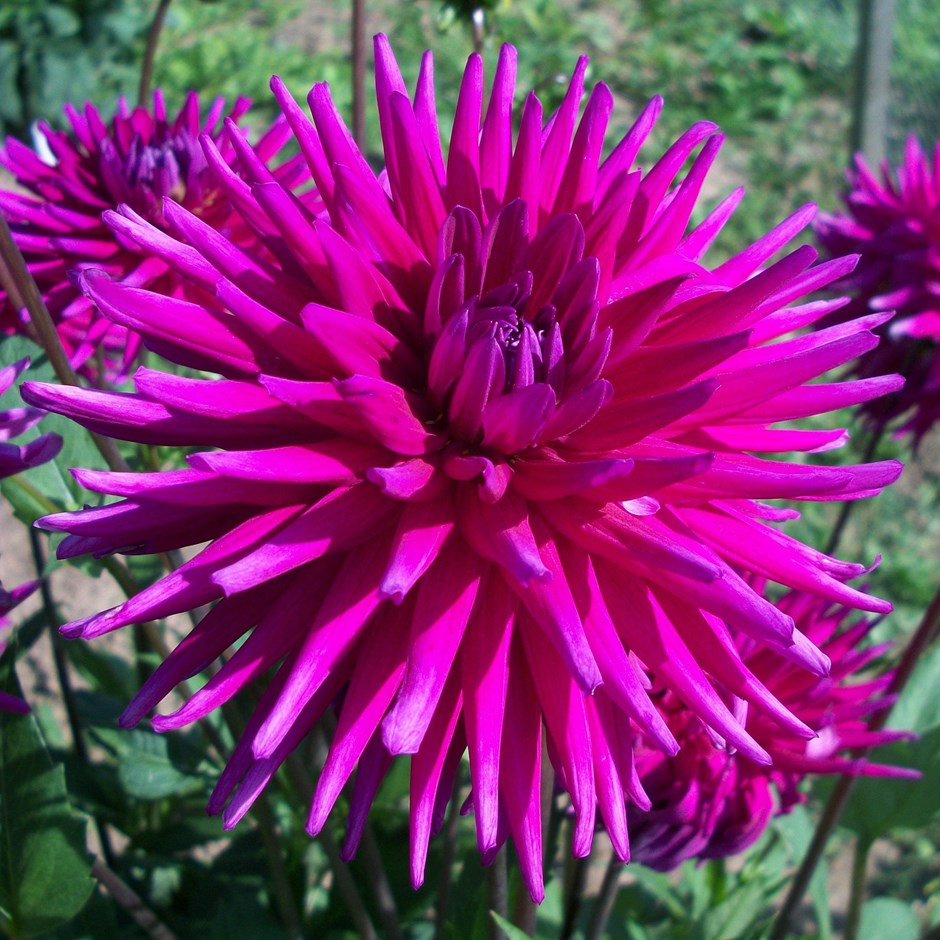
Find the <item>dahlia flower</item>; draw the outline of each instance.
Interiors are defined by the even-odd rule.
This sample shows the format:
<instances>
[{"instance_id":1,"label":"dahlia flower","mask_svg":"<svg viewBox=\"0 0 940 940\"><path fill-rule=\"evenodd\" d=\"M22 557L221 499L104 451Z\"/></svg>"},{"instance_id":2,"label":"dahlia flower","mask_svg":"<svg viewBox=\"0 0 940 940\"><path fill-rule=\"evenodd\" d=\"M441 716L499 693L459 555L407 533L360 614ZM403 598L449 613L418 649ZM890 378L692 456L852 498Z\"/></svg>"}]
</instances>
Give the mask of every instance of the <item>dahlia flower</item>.
<instances>
[{"instance_id":1,"label":"dahlia flower","mask_svg":"<svg viewBox=\"0 0 940 940\"><path fill-rule=\"evenodd\" d=\"M740 576L739 568L853 607L881 611L890 606L845 584L863 568L824 556L768 525L786 514L759 499L852 499L876 493L899 474L896 462L837 468L805 466L785 456L839 444L842 431L775 429L768 426L869 399L898 386L894 377L807 386L808 380L872 347L879 315L802 337L779 339L831 310L831 303L790 304L852 269L852 258L814 266L815 250L805 245L772 264L768 261L813 215L806 207L734 258L711 270L700 259L742 195L738 191L689 231L690 213L721 139L712 123L692 126L646 173L631 166L662 105L654 99L610 156L600 159L613 96L602 83L594 87L578 122L587 62L580 60L562 105L546 122L536 96L527 97L514 145L512 116L517 53L503 47L484 117L482 60L471 55L463 78L446 160L440 145L430 53L424 59L411 101L387 41L376 39L376 85L386 166L377 176L353 142L323 84L309 93L312 124L275 77L272 86L316 182L326 214L311 216L241 143L243 181L213 156L215 144L202 139L221 185L250 225L279 232L275 264L240 250L171 200L164 205L178 244L127 210L105 214L111 224L219 298L226 312L114 282L105 273L85 272L83 288L107 317L159 344L167 357L216 376L185 377L141 368L132 394L32 384L28 397L95 430L132 441L197 447L186 469L136 474L75 471L85 488L121 499L106 506L45 517L43 527L67 533L59 555L154 552L209 541L194 558L126 603L67 625L67 636L95 637L131 623L217 603L150 678L122 717L127 727L141 720L179 682L233 649L224 664L181 709L152 721L162 731L198 720L265 675L270 677L209 803L232 826L329 706L337 710L337 727L314 794L307 830L318 833L356 766L345 852L354 852L369 805L394 755L411 754L411 878L421 884L430 834L440 825L462 754L468 750L477 841L486 860L511 836L531 895L542 898L540 787L541 742L574 807L573 852L588 853L598 812L622 857L628 854L626 802L646 805L630 747L636 727L670 754L678 743L648 695L648 668L722 739L759 764L771 756L726 705L717 682L797 735L814 736L745 666L729 638L734 628L819 676L828 670L827 657ZM701 145L686 176L675 177Z\"/></svg>"},{"instance_id":2,"label":"dahlia flower","mask_svg":"<svg viewBox=\"0 0 940 940\"><path fill-rule=\"evenodd\" d=\"M826 323L884 311L894 313L891 322L882 327L883 342L853 365L853 373L863 378L889 372L900 372L907 378L904 388L881 400L868 403L864 409L871 420L880 425L906 414L908 419L900 431L912 433L915 445L940 417L940 142L935 144L932 158L923 152L913 136L907 142L903 164L895 170L886 162L882 163L880 180L859 153L855 159L855 169L847 172L848 190L842 197L848 213L821 216L816 228L819 239L829 254L860 253L858 266L834 286L853 295L850 303Z\"/></svg>"},{"instance_id":3,"label":"dahlia flower","mask_svg":"<svg viewBox=\"0 0 940 940\"><path fill-rule=\"evenodd\" d=\"M55 434L45 434L24 445L17 445L8 441L32 427L42 418L42 413L35 408L21 408L0 411L0 479L38 465L54 457L61 447L61 439ZM38 582L34 581L19 586L10 591L5 590L0 583L0 633L11 627L5 615L38 587ZM16 363L0 368L0 396L7 392L19 375L30 364L27 358ZM23 712L28 711L28 706L20 699L0 691L0 710ZM0 639L0 654L6 646L6 642Z\"/></svg>"},{"instance_id":4,"label":"dahlia flower","mask_svg":"<svg viewBox=\"0 0 940 940\"><path fill-rule=\"evenodd\" d=\"M884 694L894 675L891 671L849 682L868 669L890 644L861 648L873 624L865 619L846 627L847 609L804 592L792 591L778 602L778 608L793 617L799 629L829 656L833 664L829 677L817 677L781 657L777 652L759 648L746 636L734 636L745 664L784 705L819 733L811 742L800 739L737 700L734 707L748 730L765 745L774 762L769 768L745 759L715 739L701 720L668 689L661 689L658 706L681 749L672 757L641 737L636 744L636 771L653 804L648 812L638 812L631 806L628 813L633 860L662 871L672 870L686 860L719 858L741 852L759 838L774 815L785 813L805 798L798 785L809 774L840 774L905 777L917 776L916 772L839 755L843 751L869 748L910 737L905 731L870 731L866 719L893 702Z\"/></svg>"},{"instance_id":5,"label":"dahlia flower","mask_svg":"<svg viewBox=\"0 0 940 940\"><path fill-rule=\"evenodd\" d=\"M152 113L143 107L129 108L123 98L109 126L95 107L87 103L81 111L68 104L64 110L72 129L59 132L42 123L37 127L52 163L13 137L0 150L0 161L24 192L0 192L0 208L58 326L60 337L75 366L94 376L97 367L92 358L99 353L110 377L120 379L140 353L141 338L100 315L74 282L72 272L93 267L136 287L148 287L161 294L208 301L197 289L181 280L157 255L141 253L100 220L102 211L124 204L162 230L167 226L161 205L168 195L206 223L241 244L250 232L232 208L208 164L198 137L209 133L217 146L217 157L229 164L235 151L230 137L244 133L236 124L249 108L250 101L240 98L223 121L224 99L215 99L203 124L198 96L190 92L177 116L168 118L162 93L155 91ZM290 135L286 123L280 120L262 136L256 147L261 160L273 158ZM23 332L22 313L0 291L0 329ZM307 176L301 161L294 159L277 170L277 178L289 187Z\"/></svg>"}]
</instances>

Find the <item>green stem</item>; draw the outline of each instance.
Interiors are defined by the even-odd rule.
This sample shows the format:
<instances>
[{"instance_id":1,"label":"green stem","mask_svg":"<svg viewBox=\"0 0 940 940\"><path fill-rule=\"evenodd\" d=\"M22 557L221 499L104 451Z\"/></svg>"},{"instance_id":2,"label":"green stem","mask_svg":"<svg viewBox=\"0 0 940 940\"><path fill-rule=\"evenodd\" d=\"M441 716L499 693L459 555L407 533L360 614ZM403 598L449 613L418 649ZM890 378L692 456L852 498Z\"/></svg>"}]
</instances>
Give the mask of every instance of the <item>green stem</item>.
<instances>
[{"instance_id":1,"label":"green stem","mask_svg":"<svg viewBox=\"0 0 940 940\"><path fill-rule=\"evenodd\" d=\"M441 868L441 875L438 887L435 914L434 940L443 940L450 894L453 866L456 855L456 849L460 818L460 796L462 788L462 776L458 769L455 779L443 835L443 846Z\"/></svg>"},{"instance_id":2,"label":"green stem","mask_svg":"<svg viewBox=\"0 0 940 940\"><path fill-rule=\"evenodd\" d=\"M357 887L347 864L342 860L337 842L328 824L321 831L317 837L327 856L335 884L354 923L361 940L378 940L378 936L366 910L364 901ZM288 755L285 764L286 772L296 793L304 803L308 805L312 796L309 775L296 754Z\"/></svg>"},{"instance_id":3,"label":"green stem","mask_svg":"<svg viewBox=\"0 0 940 940\"><path fill-rule=\"evenodd\" d=\"M871 844L869 840L859 837L856 841L854 852L850 885L850 894L843 937L847 940L856 940L860 923L861 913L865 895L867 862Z\"/></svg>"},{"instance_id":4,"label":"green stem","mask_svg":"<svg viewBox=\"0 0 940 940\"><path fill-rule=\"evenodd\" d=\"M89 764L89 758L63 643L63 639L57 630L60 623L57 606L52 594L48 579L44 577L45 559L42 546L35 529L29 528L30 545L33 561L39 583L39 589L50 637L54 665L76 756L82 765ZM108 865L113 865L114 855L109 835L105 824L98 814L92 814L92 819L102 852Z\"/></svg>"},{"instance_id":5,"label":"green stem","mask_svg":"<svg viewBox=\"0 0 940 940\"><path fill-rule=\"evenodd\" d=\"M566 864L565 890L566 896L564 917L558 940L569 940L574 933L578 918L591 857L590 852L587 857L577 858L570 856Z\"/></svg>"},{"instance_id":6,"label":"green stem","mask_svg":"<svg viewBox=\"0 0 940 940\"><path fill-rule=\"evenodd\" d=\"M837 781L818 823L809 847L793 880L784 902L778 914L769 940L785 940L789 936L791 919L807 888L817 865L846 805L857 778L843 774ZM938 589L921 622L906 649L896 669L891 683L885 694L889 697L900 695L921 656L940 631L940 589ZM870 732L884 729L892 709L883 709L872 717L868 725ZM868 750L855 751L855 756L864 757Z\"/></svg>"},{"instance_id":7,"label":"green stem","mask_svg":"<svg viewBox=\"0 0 940 940\"><path fill-rule=\"evenodd\" d=\"M353 137L360 150L365 154L365 104L366 98L365 89L366 67L366 0L351 0L351 33L352 85Z\"/></svg>"},{"instance_id":8,"label":"green stem","mask_svg":"<svg viewBox=\"0 0 940 940\"><path fill-rule=\"evenodd\" d=\"M504 844L496 854L491 864L486 870L486 891L488 910L493 911L505 920L508 915L508 879L506 855L506 848ZM488 925L488 934L489 940L505 940L506 936L504 930L490 917ZM524 887L520 885L520 891L525 891Z\"/></svg>"},{"instance_id":9,"label":"green stem","mask_svg":"<svg viewBox=\"0 0 940 940\"><path fill-rule=\"evenodd\" d=\"M584 940L600 940L606 933L607 924L614 907L619 889L620 877L625 864L612 852L599 893L592 909Z\"/></svg>"},{"instance_id":10,"label":"green stem","mask_svg":"<svg viewBox=\"0 0 940 940\"><path fill-rule=\"evenodd\" d=\"M150 92L152 81L154 63L160 35L171 0L159 0L154 16L149 27L138 89L138 102L140 106L146 107Z\"/></svg>"},{"instance_id":11,"label":"green stem","mask_svg":"<svg viewBox=\"0 0 940 940\"><path fill-rule=\"evenodd\" d=\"M859 500L847 500L842 503L839 514L834 525L828 541L824 550L824 554L833 555L837 548L852 512ZM872 460L883 437L887 426L886 421L881 421L869 432L861 462L866 463Z\"/></svg>"},{"instance_id":12,"label":"green stem","mask_svg":"<svg viewBox=\"0 0 940 940\"><path fill-rule=\"evenodd\" d=\"M92 874L107 891L118 905L123 908L152 940L176 940L175 934L170 930L129 886L109 867L99 860L95 860L92 866Z\"/></svg>"},{"instance_id":13,"label":"green stem","mask_svg":"<svg viewBox=\"0 0 940 940\"><path fill-rule=\"evenodd\" d=\"M303 929L298 906L285 863L274 816L265 795L261 793L252 808L252 812L258 824L270 875L276 904L290 940L303 940Z\"/></svg>"},{"instance_id":14,"label":"green stem","mask_svg":"<svg viewBox=\"0 0 940 940\"><path fill-rule=\"evenodd\" d=\"M64 350L52 319L4 217L0 213L0 253L5 264L0 265L0 275L9 294L18 296L26 309L43 348L60 382L65 385L80 386L80 382ZM126 472L130 469L113 440L89 430L92 440L111 470Z\"/></svg>"},{"instance_id":15,"label":"green stem","mask_svg":"<svg viewBox=\"0 0 940 940\"><path fill-rule=\"evenodd\" d=\"M404 940L404 935L400 927L400 922L394 897L384 866L379 848L371 824L365 823L359 854L366 871L368 882L371 886L385 932L389 940Z\"/></svg>"}]
</instances>

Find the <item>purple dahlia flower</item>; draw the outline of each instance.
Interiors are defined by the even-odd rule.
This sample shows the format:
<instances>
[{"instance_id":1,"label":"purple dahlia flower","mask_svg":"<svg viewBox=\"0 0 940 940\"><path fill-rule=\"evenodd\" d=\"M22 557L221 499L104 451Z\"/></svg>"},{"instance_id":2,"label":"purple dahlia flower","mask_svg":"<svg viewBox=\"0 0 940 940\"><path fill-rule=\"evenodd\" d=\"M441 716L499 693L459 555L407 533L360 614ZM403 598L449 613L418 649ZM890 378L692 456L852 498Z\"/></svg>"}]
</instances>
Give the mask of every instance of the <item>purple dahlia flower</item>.
<instances>
[{"instance_id":1,"label":"purple dahlia flower","mask_svg":"<svg viewBox=\"0 0 940 940\"><path fill-rule=\"evenodd\" d=\"M235 152L231 138L245 133L236 126L251 104L247 99L239 99L223 121L224 99L216 99L202 123L198 95L190 93L178 115L168 118L161 91L155 91L152 113L143 107L129 108L123 98L109 126L90 103L80 111L70 105L64 109L72 130L59 132L42 123L38 127L51 162L12 137L0 151L0 161L24 192L0 192L0 208L55 320L62 341L75 366L93 375L96 367L91 357L102 354L107 372L120 379L140 352L140 338L99 314L73 281L70 273L91 267L107 271L116 280L171 296L211 303L211 298L178 277L159 257L142 253L102 222L101 213L122 203L163 230L167 223L162 210L164 197L170 197L235 243L258 246L257 240L232 208L209 166L198 137L208 133L217 145L216 157L229 164ZM291 133L281 119L257 143L259 160L273 159ZM0 290L0 330L22 332L21 314ZM299 158L280 167L276 177L288 187L308 177Z\"/></svg>"},{"instance_id":2,"label":"purple dahlia flower","mask_svg":"<svg viewBox=\"0 0 940 940\"><path fill-rule=\"evenodd\" d=\"M0 479L7 477L40 464L56 456L61 447L62 441L57 434L45 434L24 445L10 444L10 439L19 435L35 425L43 417L42 412L34 408L15 408L0 412ZM38 587L38 582L33 581L7 592L0 584L0 631L5 631L10 627L5 615ZM5 394L29 363L27 358L16 363L0 368L0 395ZM10 711L25 712L29 710L25 701L0 691L0 709ZM0 653L5 647L5 641L0 640Z\"/></svg>"},{"instance_id":3,"label":"purple dahlia flower","mask_svg":"<svg viewBox=\"0 0 940 940\"><path fill-rule=\"evenodd\" d=\"M721 140L710 123L695 124L645 173L632 166L662 104L654 100L608 158L600 155L613 97L602 83L594 87L578 122L587 60L580 61L563 104L545 121L537 97L528 96L515 142L512 121L516 52L503 48L484 116L482 59L468 60L446 160L441 152L429 53L411 101L387 42L376 38L376 78L386 169L377 177L353 142L323 84L309 93L312 124L276 78L272 86L309 165L327 213L315 218L242 146L244 181L215 159L219 181L250 225L277 232L274 265L240 250L172 201L164 209L182 240L175 246L128 212L108 215L123 237L158 247L167 263L219 297L225 309L166 299L88 271L84 288L106 316L159 344L167 357L219 376L189 378L141 368L133 395L33 384L29 398L103 433L134 441L200 447L184 469L147 475L75 471L86 488L121 498L110 505L45 518L44 527L67 532L59 554L149 553L209 541L186 565L122 605L66 626L67 635L93 637L131 623L218 602L150 679L122 718L137 723L184 677L196 674L244 638L215 675L178 712L153 719L157 729L176 728L204 716L265 674L271 677L209 804L230 827L241 818L284 759L332 704L339 721L313 800L307 829L317 833L356 766L345 851L354 851L368 807L394 755L411 754L412 877L421 884L429 836L441 823L461 756L468 749L478 843L486 859L511 835L532 897L542 898L540 787L543 726L550 759L575 807L574 853L588 853L598 810L621 856L628 856L626 802L647 803L633 765L631 741L638 727L669 754L679 745L648 695L648 668L716 733L755 762L770 763L770 755L727 707L717 683L807 739L815 734L745 667L728 633L736 629L818 675L827 673L828 659L740 575L740 568L849 606L881 611L890 606L844 584L864 569L824 556L770 526L787 514L760 499L852 499L876 493L900 472L896 462L847 467L810 467L785 456L837 445L844 432L770 428L772 424L857 403L898 387L894 377L836 384L804 383L872 347L879 315L810 335L782 339L834 306L797 300L851 270L853 258L816 266L808 245L769 265L769 260L813 215L806 207L732 260L711 270L700 259L742 195L737 193L689 231L689 215ZM675 178L701 144L687 175Z\"/></svg>"},{"instance_id":4,"label":"purple dahlia flower","mask_svg":"<svg viewBox=\"0 0 940 940\"><path fill-rule=\"evenodd\" d=\"M819 733L811 742L796 737L738 698L731 705L750 733L764 744L774 761L769 768L745 759L726 746L670 689L660 689L659 707L681 748L675 756L666 755L652 742L640 737L635 746L637 773L653 804L647 813L629 809L632 858L656 870L669 871L688 859L720 858L740 852L757 840L774 815L785 813L806 797L797 786L809 774L838 774L915 777L918 773L840 755L844 751L867 749L911 736L903 731L870 731L866 719L894 702L884 694L893 677L892 670L851 683L885 652L889 644L861 648L873 624L865 619L846 627L847 609L806 593L794 590L782 598L777 607L794 618L798 628L830 657L833 665L828 677L817 677L768 649L760 649L747 637L735 636L744 664L790 711Z\"/></svg>"},{"instance_id":5,"label":"purple dahlia flower","mask_svg":"<svg viewBox=\"0 0 940 940\"><path fill-rule=\"evenodd\" d=\"M855 252L861 255L857 267L834 286L853 295L850 303L837 314L839 321L873 312L891 311L893 318L880 331L885 340L854 364L852 372L861 377L900 371L907 380L904 388L881 400L868 403L864 409L872 421L880 425L901 415L908 415L901 432L911 432L916 444L940 417L940 142L935 144L932 158L923 152L913 136L907 142L903 164L895 170L884 161L879 180L860 153L855 159L855 169L847 171L849 190L842 197L848 213L837 215L821 215L817 225L818 238L832 256Z\"/></svg>"}]
</instances>

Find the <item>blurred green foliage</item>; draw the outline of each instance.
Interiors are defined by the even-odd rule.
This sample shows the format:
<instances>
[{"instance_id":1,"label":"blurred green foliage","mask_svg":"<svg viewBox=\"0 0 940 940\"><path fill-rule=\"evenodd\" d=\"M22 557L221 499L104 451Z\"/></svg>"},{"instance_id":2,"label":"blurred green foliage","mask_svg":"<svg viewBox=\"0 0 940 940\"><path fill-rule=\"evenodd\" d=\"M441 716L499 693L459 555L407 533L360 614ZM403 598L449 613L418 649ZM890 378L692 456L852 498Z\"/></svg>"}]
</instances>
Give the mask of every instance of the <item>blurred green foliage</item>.
<instances>
[{"instance_id":1,"label":"blurred green foliage","mask_svg":"<svg viewBox=\"0 0 940 940\"><path fill-rule=\"evenodd\" d=\"M12 133L22 137L36 118L57 120L64 102L90 100L107 102L106 111L112 112L117 94L134 92L148 19L147 5L116 0L5 0L0 6L0 134Z\"/></svg>"}]
</instances>

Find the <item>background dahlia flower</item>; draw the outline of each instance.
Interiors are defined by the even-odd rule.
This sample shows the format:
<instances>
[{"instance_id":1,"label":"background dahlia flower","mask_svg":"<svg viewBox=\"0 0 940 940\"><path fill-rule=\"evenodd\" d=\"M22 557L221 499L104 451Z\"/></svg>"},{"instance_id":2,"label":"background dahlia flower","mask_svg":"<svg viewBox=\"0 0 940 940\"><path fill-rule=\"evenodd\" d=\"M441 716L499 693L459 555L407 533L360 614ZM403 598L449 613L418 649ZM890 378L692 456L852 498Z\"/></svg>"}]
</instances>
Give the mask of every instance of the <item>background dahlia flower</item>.
<instances>
[{"instance_id":1,"label":"background dahlia flower","mask_svg":"<svg viewBox=\"0 0 940 940\"><path fill-rule=\"evenodd\" d=\"M873 312L893 312L893 318L879 331L885 340L853 365L854 374L863 377L898 371L907 379L903 388L885 398L868 403L865 410L874 423L882 424L907 413L908 419L901 430L912 433L915 445L940 417L940 142L935 143L932 158L923 152L915 137L907 140L903 163L896 170L884 161L879 179L860 154L855 157L855 168L847 171L848 189L842 196L847 213L820 216L816 230L823 247L834 256L856 251L860 256L856 269L833 286L851 294L851 302L836 314L839 321Z\"/></svg>"},{"instance_id":2,"label":"background dahlia flower","mask_svg":"<svg viewBox=\"0 0 940 940\"><path fill-rule=\"evenodd\" d=\"M224 309L155 295L88 270L82 287L107 317L158 344L165 356L218 377L185 377L141 368L132 394L31 384L28 398L105 434L132 441L197 447L186 469L138 474L75 471L84 487L120 501L42 520L44 528L67 532L58 554L152 553L208 541L195 558L124 604L66 626L68 636L95 637L125 625L217 602L146 683L121 719L135 725L178 683L231 650L224 664L183 707L152 722L161 731L196 721L266 674L270 677L209 804L232 827L286 758L331 705L338 723L313 799L307 829L318 833L356 765L345 852L354 852L369 805L394 755L411 754L411 877L421 884L430 834L440 825L462 754L468 750L477 839L486 859L512 836L532 898L542 898L540 790L543 727L549 758L574 807L573 852L588 853L599 813L621 858L629 855L625 804L649 805L636 772L631 741L638 729L670 755L679 745L649 696L648 669L722 740L762 765L771 755L725 702L729 692L797 736L815 735L743 662L730 631L740 632L816 675L825 675L829 659L738 572L744 570L849 606L883 612L889 605L844 584L863 567L826 557L769 525L792 514L759 502L767 498L852 499L876 493L899 474L898 463L813 468L785 456L838 445L843 431L772 429L772 425L864 401L898 387L896 377L809 386L807 381L873 347L878 315L808 335L780 339L831 311L833 303L791 304L851 270L854 258L816 266L808 245L769 262L814 214L806 207L737 256L713 269L700 260L743 194L737 191L691 230L689 216L722 139L708 122L694 125L645 173L632 165L662 106L654 99L606 160L600 156L613 98L603 83L594 87L578 120L587 61L579 61L563 104L546 120L536 96L527 97L517 137L512 128L516 52L503 47L484 114L482 59L473 55L464 74L446 160L440 144L430 54L425 55L412 101L384 36L376 39L376 84L386 168L378 177L355 146L323 84L309 93L312 124L276 78L272 84L327 210L314 218L235 137L244 180L215 158L215 142L202 138L218 181L250 226L269 232L276 265L240 250L172 201L164 206L180 242L157 238L153 225L123 209L105 218L219 299Z\"/></svg>"},{"instance_id":3,"label":"background dahlia flower","mask_svg":"<svg viewBox=\"0 0 940 940\"><path fill-rule=\"evenodd\" d=\"M0 151L0 164L11 173L20 191L0 191L0 208L53 317L72 363L92 376L98 366L91 359L99 352L109 375L119 380L140 353L140 339L120 325L100 316L75 283L73 273L93 266L134 287L148 287L162 294L210 301L191 284L184 283L158 256L140 251L101 221L102 211L123 204L162 230L168 225L163 213L163 199L169 196L205 223L239 244L257 241L232 208L208 163L198 137L208 133L216 144L215 157L228 165L236 152L230 137L244 134L236 125L251 105L247 99L239 99L224 119L225 99L216 99L202 122L198 95L190 92L176 117L168 117L162 93L156 90L152 112L142 107L129 108L123 98L109 125L89 103L80 111L68 104L65 109L71 130L58 132L42 122L38 126L47 159L11 136ZM291 133L285 121L278 121L259 140L256 149L260 160L273 159ZM0 290L0 329L22 332L21 313ZM275 175L288 188L307 178L303 160L297 159L280 166Z\"/></svg>"},{"instance_id":4,"label":"background dahlia flower","mask_svg":"<svg viewBox=\"0 0 940 940\"><path fill-rule=\"evenodd\" d=\"M647 813L629 807L632 860L665 872L690 859L714 859L739 853L758 839L774 815L785 813L805 798L798 785L808 774L838 774L915 777L915 772L843 756L841 752L872 747L911 737L906 732L868 729L868 718L894 701L883 694L894 676L891 670L872 676L866 672L891 644L862 646L874 623L863 619L848 627L846 608L802 591L789 592L776 606L794 618L797 627L833 661L829 676L818 677L744 636L734 637L746 665L785 706L819 734L811 741L802 740L739 701L734 705L748 731L764 744L774 761L768 768L746 759L718 742L699 718L667 688L656 702L681 749L672 757L641 737L636 744L636 771L653 804Z\"/></svg>"},{"instance_id":5,"label":"background dahlia flower","mask_svg":"<svg viewBox=\"0 0 940 940\"><path fill-rule=\"evenodd\" d=\"M11 444L11 439L31 428L43 417L42 412L34 408L19 408L0 411L0 479L7 477L40 464L56 456L63 444L57 434L45 434L24 445ZM0 583L0 635L11 627L5 615L34 591L38 586L38 581L32 581L7 592ZM0 368L0 396L6 393L29 363L28 358ZM29 710L25 702L0 690L0 710L24 712ZM6 647L6 641L0 637L0 653Z\"/></svg>"}]
</instances>

